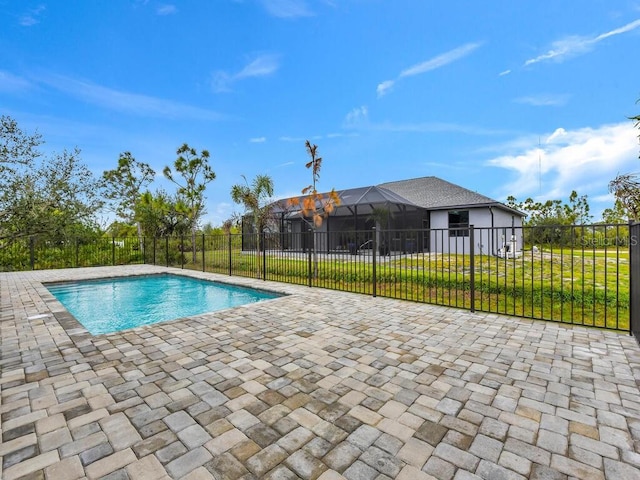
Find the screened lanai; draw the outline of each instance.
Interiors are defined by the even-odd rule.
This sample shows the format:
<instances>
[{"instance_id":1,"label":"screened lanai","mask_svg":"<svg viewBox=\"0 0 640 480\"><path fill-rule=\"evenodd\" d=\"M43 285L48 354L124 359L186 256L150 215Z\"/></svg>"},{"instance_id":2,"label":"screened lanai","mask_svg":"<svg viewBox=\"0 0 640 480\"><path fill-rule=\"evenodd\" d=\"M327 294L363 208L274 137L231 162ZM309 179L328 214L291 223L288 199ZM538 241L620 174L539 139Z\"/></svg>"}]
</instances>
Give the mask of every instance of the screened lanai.
<instances>
[{"instance_id":1,"label":"screened lanai","mask_svg":"<svg viewBox=\"0 0 640 480\"><path fill-rule=\"evenodd\" d=\"M309 231L310 219L303 218L299 207L291 207L289 202L279 202L274 209L274 218L279 225L271 230L278 230L281 248L292 250L307 250L311 241L315 242L318 251L336 251L366 248L370 238L370 233L375 226L378 231L389 231L428 228L428 211L385 188L374 186L369 186L339 191L340 204L324 221L321 227L316 229L316 235L301 235ZM394 243L388 233L382 240L388 239L388 243ZM423 248L415 243L414 248ZM318 201L317 208L322 208Z\"/></svg>"}]
</instances>

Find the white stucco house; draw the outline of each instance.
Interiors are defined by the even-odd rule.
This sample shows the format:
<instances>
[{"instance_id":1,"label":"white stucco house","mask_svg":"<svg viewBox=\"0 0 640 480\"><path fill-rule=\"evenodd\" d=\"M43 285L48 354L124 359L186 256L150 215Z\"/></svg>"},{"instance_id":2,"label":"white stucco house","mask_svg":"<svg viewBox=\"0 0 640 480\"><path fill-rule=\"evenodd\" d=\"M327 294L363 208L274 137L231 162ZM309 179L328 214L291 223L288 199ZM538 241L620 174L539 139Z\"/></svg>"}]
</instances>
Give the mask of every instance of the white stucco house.
<instances>
[{"instance_id":1,"label":"white stucco house","mask_svg":"<svg viewBox=\"0 0 640 480\"><path fill-rule=\"evenodd\" d=\"M381 251L459 253L470 252L470 226L474 227L474 252L490 255L504 254L506 244L511 251L522 249L522 227L523 213L495 200L478 193L433 176L389 182L373 186L355 188L337 191L341 203L324 221L321 227L317 228L314 235L303 235L309 231L309 219L303 219L299 208L292 208L287 200L281 200L275 205L273 225L269 232L279 234L281 239L278 243L281 248L289 250L306 250L313 241L317 251L359 250L371 244L370 232L374 226L378 232L376 239ZM244 225L243 232L251 233L251 225Z\"/></svg>"}]
</instances>

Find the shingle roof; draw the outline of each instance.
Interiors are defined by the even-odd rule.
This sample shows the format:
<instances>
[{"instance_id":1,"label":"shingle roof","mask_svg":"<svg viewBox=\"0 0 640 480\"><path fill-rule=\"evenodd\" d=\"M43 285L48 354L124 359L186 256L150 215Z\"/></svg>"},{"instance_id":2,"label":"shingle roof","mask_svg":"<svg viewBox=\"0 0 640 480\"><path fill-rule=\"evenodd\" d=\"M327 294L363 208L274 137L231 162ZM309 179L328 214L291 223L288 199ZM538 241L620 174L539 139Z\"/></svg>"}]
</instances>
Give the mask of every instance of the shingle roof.
<instances>
[{"instance_id":1,"label":"shingle roof","mask_svg":"<svg viewBox=\"0 0 640 480\"><path fill-rule=\"evenodd\" d=\"M433 176L384 183L377 186L391 191L424 208L431 210L456 208L454 207L465 208L476 206L496 206L521 215L523 214L491 198Z\"/></svg>"},{"instance_id":2,"label":"shingle roof","mask_svg":"<svg viewBox=\"0 0 640 480\"><path fill-rule=\"evenodd\" d=\"M513 209L491 198L433 176L384 183L376 186L361 187L342 190L337 192L341 200L340 207L365 206L371 208L375 205L402 205L431 210L490 206L494 206L519 215L524 216L521 212ZM293 211L286 204L286 199L276 202L275 212L282 212ZM299 197L300 202L305 197Z\"/></svg>"}]
</instances>

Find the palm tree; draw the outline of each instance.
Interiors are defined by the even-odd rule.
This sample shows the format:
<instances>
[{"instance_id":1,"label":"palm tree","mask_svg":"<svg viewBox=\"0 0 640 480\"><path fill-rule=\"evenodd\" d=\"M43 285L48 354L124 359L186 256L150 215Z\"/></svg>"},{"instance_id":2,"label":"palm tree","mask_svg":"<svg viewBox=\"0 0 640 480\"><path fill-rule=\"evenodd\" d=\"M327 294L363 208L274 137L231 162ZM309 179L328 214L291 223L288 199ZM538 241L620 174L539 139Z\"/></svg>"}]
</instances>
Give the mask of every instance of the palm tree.
<instances>
[{"instance_id":1,"label":"palm tree","mask_svg":"<svg viewBox=\"0 0 640 480\"><path fill-rule=\"evenodd\" d=\"M376 241L381 256L382 255L389 255L390 250L390 246L383 237L381 242L381 236L382 232L390 229L390 222L392 217L389 209L385 207L374 207L369 217L374 222L376 230ZM388 238L389 234L387 231L386 235Z\"/></svg>"},{"instance_id":2,"label":"palm tree","mask_svg":"<svg viewBox=\"0 0 640 480\"><path fill-rule=\"evenodd\" d=\"M318 274L318 258L316 246L315 232L321 227L324 220L339 206L341 202L337 192L333 189L328 194L324 195L317 192L317 185L320 175L320 171L323 159L317 155L317 145L313 144L306 140L305 145L307 152L312 159L304 167L311 169L313 183L302 190L303 198L294 197L288 201L288 207L300 207L300 213L302 220L306 222L309 226L314 235L311 247L313 254L313 278L317 278Z\"/></svg>"},{"instance_id":3,"label":"palm tree","mask_svg":"<svg viewBox=\"0 0 640 480\"><path fill-rule=\"evenodd\" d=\"M259 278L260 272L261 236L271 217L273 206L272 200L274 187L272 178L267 175L257 175L250 185L243 174L244 184L236 184L231 187L231 196L233 201L238 204L242 204L245 208L246 213L252 217L253 225L256 230L257 236L257 272Z\"/></svg>"}]
</instances>

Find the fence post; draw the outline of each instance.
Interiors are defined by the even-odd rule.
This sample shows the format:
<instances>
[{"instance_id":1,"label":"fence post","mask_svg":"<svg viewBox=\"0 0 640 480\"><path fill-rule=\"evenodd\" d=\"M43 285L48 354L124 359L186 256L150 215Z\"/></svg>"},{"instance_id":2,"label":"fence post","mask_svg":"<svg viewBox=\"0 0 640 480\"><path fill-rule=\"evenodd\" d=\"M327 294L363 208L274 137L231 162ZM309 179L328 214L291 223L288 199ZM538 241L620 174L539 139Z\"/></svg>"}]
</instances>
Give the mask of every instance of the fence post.
<instances>
[{"instance_id":1,"label":"fence post","mask_svg":"<svg viewBox=\"0 0 640 480\"><path fill-rule=\"evenodd\" d=\"M629 227L629 334L635 336L637 341L640 342L640 323L638 320L639 315L640 295L640 245L638 236L640 233L640 223L634 223L630 220Z\"/></svg>"},{"instance_id":2,"label":"fence post","mask_svg":"<svg viewBox=\"0 0 640 480\"><path fill-rule=\"evenodd\" d=\"M263 266L262 270L263 280L266 281L266 235L264 231L260 233L261 237L260 240L262 244L262 252L263 256L262 260Z\"/></svg>"},{"instance_id":3,"label":"fence post","mask_svg":"<svg viewBox=\"0 0 640 480\"><path fill-rule=\"evenodd\" d=\"M376 271L377 249L377 241L376 243L377 231L375 225L372 229L372 252L373 256L372 265L372 279L373 297L376 297L377 291L377 278Z\"/></svg>"},{"instance_id":4,"label":"fence post","mask_svg":"<svg viewBox=\"0 0 640 480\"><path fill-rule=\"evenodd\" d=\"M182 234L181 239L180 250L181 268L184 269L184 237Z\"/></svg>"},{"instance_id":5,"label":"fence post","mask_svg":"<svg viewBox=\"0 0 640 480\"><path fill-rule=\"evenodd\" d=\"M311 241L312 241L316 240L312 238L312 230L313 229L309 228L308 233L309 237L308 254L308 286L312 288L312 249L310 245Z\"/></svg>"},{"instance_id":6,"label":"fence post","mask_svg":"<svg viewBox=\"0 0 640 480\"><path fill-rule=\"evenodd\" d=\"M166 267L169 267L169 238L167 235L165 238L165 251Z\"/></svg>"},{"instance_id":7,"label":"fence post","mask_svg":"<svg viewBox=\"0 0 640 480\"><path fill-rule=\"evenodd\" d=\"M230 232L228 235L228 244L229 268L229 276L232 276L232 235Z\"/></svg>"},{"instance_id":8,"label":"fence post","mask_svg":"<svg viewBox=\"0 0 640 480\"><path fill-rule=\"evenodd\" d=\"M35 240L33 236L32 236L28 238L30 239L29 240L30 260L31 270L35 270Z\"/></svg>"},{"instance_id":9,"label":"fence post","mask_svg":"<svg viewBox=\"0 0 640 480\"><path fill-rule=\"evenodd\" d=\"M469 228L470 254L470 311L475 312L475 239L474 225L470 225Z\"/></svg>"},{"instance_id":10,"label":"fence post","mask_svg":"<svg viewBox=\"0 0 640 480\"><path fill-rule=\"evenodd\" d=\"M205 272L205 235L203 232L202 239L202 271Z\"/></svg>"}]
</instances>

